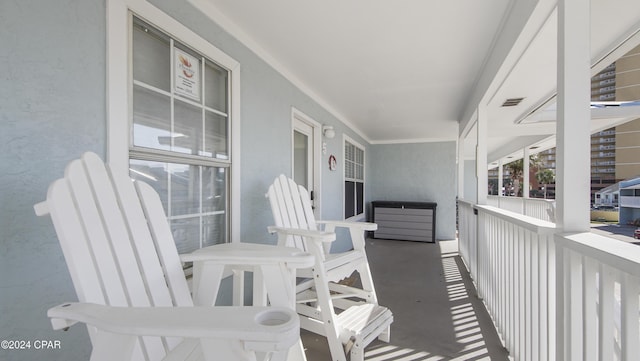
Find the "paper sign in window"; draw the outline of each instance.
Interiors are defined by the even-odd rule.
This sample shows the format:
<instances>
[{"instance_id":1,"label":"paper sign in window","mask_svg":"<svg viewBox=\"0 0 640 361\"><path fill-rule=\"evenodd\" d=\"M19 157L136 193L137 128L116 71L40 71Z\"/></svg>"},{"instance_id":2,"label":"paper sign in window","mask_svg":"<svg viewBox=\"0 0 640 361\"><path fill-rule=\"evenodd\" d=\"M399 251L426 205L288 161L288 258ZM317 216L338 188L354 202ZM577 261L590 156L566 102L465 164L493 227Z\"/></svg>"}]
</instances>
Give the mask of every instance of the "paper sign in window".
<instances>
[{"instance_id":1,"label":"paper sign in window","mask_svg":"<svg viewBox=\"0 0 640 361\"><path fill-rule=\"evenodd\" d=\"M175 74L174 85L175 93L199 101L200 99L200 81L199 60L196 58L176 48L175 48L174 54Z\"/></svg>"}]
</instances>

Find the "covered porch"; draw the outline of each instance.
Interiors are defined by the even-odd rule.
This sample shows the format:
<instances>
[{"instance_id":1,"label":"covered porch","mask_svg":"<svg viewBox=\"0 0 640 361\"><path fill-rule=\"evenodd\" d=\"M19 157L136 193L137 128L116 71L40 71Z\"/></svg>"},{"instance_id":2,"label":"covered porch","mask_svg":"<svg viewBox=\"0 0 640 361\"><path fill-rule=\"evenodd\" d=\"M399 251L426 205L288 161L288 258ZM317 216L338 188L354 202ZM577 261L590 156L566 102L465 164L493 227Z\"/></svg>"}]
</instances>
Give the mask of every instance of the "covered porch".
<instances>
[{"instance_id":1,"label":"covered porch","mask_svg":"<svg viewBox=\"0 0 640 361\"><path fill-rule=\"evenodd\" d=\"M362 220L368 203L376 200L419 199L438 202L437 244L368 240L368 251L381 302L395 314L390 344L376 343L367 349L367 360L505 359L528 360L635 360L640 352L639 310L640 280L640 248L588 232L588 134L640 116L637 108L589 110L588 79L640 42L640 4L635 0L605 1L506 0L453 2L434 5L414 0L405 7L387 2L335 1L299 7L291 1L257 2L201 0L95 0L79 3L59 2L49 8L32 2L7 2L0 5L0 29L8 44L0 53L8 65L2 69L0 108L6 131L0 132L2 222L1 339L60 340L65 347L52 353L0 351L0 359L85 359L92 348L86 332L75 328L66 333L54 333L45 315L47 308L75 297L66 266L49 221L35 218L32 205L41 201L50 180L58 178L66 162L91 149L123 168L129 168L131 100L129 15L135 14L195 50L214 54L214 60L233 58L228 87L232 92L226 145L232 158L218 160L233 172L225 189L227 242L275 243L265 230L273 221L263 194L276 175L292 173L293 153L292 125L296 109L314 119L319 130L331 125L337 137L324 137L315 145L320 156L318 194L321 219L345 219L346 144L359 145L364 154L361 200ZM557 207L528 211L526 200L487 198L487 170L491 162L517 154L526 158L531 148L551 145L558 145ZM325 361L328 350L321 337L302 333L309 360ZM334 155L338 158L338 169L327 166ZM347 237L334 250L350 248ZM505 99L520 105L505 108Z\"/></svg>"}]
</instances>

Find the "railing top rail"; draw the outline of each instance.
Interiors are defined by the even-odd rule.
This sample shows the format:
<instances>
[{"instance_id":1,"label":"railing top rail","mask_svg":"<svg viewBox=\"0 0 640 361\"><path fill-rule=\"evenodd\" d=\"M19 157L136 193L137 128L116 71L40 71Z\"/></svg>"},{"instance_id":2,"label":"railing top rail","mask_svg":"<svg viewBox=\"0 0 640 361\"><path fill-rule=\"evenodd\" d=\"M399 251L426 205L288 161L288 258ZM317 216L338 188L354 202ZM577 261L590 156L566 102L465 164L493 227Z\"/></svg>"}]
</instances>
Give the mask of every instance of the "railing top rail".
<instances>
[{"instance_id":1,"label":"railing top rail","mask_svg":"<svg viewBox=\"0 0 640 361\"><path fill-rule=\"evenodd\" d=\"M599 261L629 274L640 277L640 247L636 245L615 239L589 232L582 233L558 234L555 237L556 244L575 251Z\"/></svg>"},{"instance_id":2,"label":"railing top rail","mask_svg":"<svg viewBox=\"0 0 640 361\"><path fill-rule=\"evenodd\" d=\"M459 200L458 198L458 203L461 203L472 207L475 206L475 203L469 200L467 200L460 198Z\"/></svg>"},{"instance_id":3,"label":"railing top rail","mask_svg":"<svg viewBox=\"0 0 640 361\"><path fill-rule=\"evenodd\" d=\"M550 203L552 203L556 201L552 199L531 198L527 198L511 196L489 195L487 197L492 199L515 200L513 201L518 200L528 202Z\"/></svg>"},{"instance_id":4,"label":"railing top rail","mask_svg":"<svg viewBox=\"0 0 640 361\"><path fill-rule=\"evenodd\" d=\"M475 205L475 207L480 212L490 214L538 234L554 234L556 227L555 223L546 221L495 207L482 205Z\"/></svg>"}]
</instances>

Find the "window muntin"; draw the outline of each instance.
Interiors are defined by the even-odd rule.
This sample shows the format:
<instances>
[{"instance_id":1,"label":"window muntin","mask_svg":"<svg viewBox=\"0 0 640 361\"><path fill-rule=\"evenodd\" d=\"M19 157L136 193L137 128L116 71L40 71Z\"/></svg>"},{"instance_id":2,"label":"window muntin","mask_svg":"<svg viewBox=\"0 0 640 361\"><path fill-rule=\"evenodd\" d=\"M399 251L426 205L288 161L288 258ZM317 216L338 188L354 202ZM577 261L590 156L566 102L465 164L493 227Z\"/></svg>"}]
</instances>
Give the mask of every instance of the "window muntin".
<instances>
[{"instance_id":1,"label":"window muntin","mask_svg":"<svg viewBox=\"0 0 640 361\"><path fill-rule=\"evenodd\" d=\"M136 17L132 15L132 58L131 85L132 113L131 117L130 172L132 178L146 181L159 193L180 253L189 252L208 245L229 242L229 178L231 163L230 153L229 84L229 71L209 59Z\"/></svg>"}]
</instances>

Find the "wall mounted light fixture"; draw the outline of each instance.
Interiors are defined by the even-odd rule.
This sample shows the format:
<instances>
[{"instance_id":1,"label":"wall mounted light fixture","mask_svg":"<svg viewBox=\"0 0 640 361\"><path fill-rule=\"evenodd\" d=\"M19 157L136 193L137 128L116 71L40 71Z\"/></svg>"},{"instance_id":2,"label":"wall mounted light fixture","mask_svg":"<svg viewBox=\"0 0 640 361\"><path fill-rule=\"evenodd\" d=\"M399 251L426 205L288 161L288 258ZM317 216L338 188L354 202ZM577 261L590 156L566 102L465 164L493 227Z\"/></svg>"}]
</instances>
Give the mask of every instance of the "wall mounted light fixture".
<instances>
[{"instance_id":1,"label":"wall mounted light fixture","mask_svg":"<svg viewBox=\"0 0 640 361\"><path fill-rule=\"evenodd\" d=\"M333 126L324 125L322 128L323 132L323 134L326 138L331 139L335 137L335 131L333 128Z\"/></svg>"}]
</instances>

